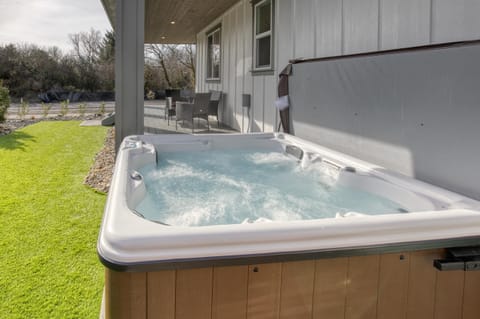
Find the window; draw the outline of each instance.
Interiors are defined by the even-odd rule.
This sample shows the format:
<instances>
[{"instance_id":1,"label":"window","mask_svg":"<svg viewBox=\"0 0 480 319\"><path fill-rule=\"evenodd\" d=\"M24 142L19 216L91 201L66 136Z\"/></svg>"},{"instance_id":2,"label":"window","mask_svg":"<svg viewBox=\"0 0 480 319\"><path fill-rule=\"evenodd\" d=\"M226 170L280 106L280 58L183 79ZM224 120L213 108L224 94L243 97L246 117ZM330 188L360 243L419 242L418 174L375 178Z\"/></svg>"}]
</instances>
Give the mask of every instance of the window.
<instances>
[{"instance_id":1,"label":"window","mask_svg":"<svg viewBox=\"0 0 480 319\"><path fill-rule=\"evenodd\" d=\"M221 34L221 28L217 26L214 30L207 34L207 48L208 52L207 53L207 79L211 79L216 80L220 79L221 50L220 42Z\"/></svg>"},{"instance_id":2,"label":"window","mask_svg":"<svg viewBox=\"0 0 480 319\"><path fill-rule=\"evenodd\" d=\"M272 67L272 39L273 35L272 26L273 15L272 4L272 0L263 0L254 4L254 70L270 70Z\"/></svg>"}]
</instances>

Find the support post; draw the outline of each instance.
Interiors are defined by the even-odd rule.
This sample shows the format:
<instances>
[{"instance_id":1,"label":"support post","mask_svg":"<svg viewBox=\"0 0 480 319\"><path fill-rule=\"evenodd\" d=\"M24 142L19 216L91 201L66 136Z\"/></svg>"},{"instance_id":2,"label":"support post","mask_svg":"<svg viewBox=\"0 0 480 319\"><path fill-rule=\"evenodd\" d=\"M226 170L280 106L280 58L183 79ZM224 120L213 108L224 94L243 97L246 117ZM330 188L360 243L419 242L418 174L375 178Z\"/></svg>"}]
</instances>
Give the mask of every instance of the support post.
<instances>
[{"instance_id":1,"label":"support post","mask_svg":"<svg viewBox=\"0 0 480 319\"><path fill-rule=\"evenodd\" d=\"M123 138L129 135L144 134L144 35L145 13L145 0L116 0L116 14L115 69L115 131L116 135L115 139L117 151Z\"/></svg>"}]
</instances>

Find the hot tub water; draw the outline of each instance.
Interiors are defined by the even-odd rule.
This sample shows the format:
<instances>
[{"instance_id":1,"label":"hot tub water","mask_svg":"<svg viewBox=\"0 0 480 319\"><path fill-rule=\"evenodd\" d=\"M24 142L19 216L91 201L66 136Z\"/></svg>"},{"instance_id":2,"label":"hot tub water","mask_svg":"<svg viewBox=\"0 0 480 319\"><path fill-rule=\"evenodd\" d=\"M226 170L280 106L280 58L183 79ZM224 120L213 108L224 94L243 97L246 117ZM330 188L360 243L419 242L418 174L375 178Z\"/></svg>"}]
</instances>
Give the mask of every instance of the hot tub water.
<instances>
[{"instance_id":1,"label":"hot tub water","mask_svg":"<svg viewBox=\"0 0 480 319\"><path fill-rule=\"evenodd\" d=\"M147 194L135 210L148 219L175 226L201 226L273 221L305 220L327 218L339 216L346 217L362 213L372 215L402 212L402 207L398 204L380 196L353 188L335 184L339 170L321 161L301 162L295 157L277 151L237 150L216 150L192 152L167 152L159 153L157 166L150 164L138 170L144 177Z\"/></svg>"}]
</instances>

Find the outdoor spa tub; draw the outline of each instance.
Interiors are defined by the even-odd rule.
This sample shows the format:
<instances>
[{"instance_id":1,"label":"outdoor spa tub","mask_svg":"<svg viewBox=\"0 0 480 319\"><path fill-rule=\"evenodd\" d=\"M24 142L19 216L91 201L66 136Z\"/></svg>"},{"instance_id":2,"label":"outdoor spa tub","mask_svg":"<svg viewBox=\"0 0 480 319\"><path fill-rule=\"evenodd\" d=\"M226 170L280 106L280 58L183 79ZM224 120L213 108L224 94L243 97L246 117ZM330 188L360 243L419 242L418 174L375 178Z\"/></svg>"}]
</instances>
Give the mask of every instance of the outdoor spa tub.
<instances>
[{"instance_id":1,"label":"outdoor spa tub","mask_svg":"<svg viewBox=\"0 0 480 319\"><path fill-rule=\"evenodd\" d=\"M106 268L105 317L111 318L324 318L348 317L361 318L422 318L480 318L480 308L476 299L480 291L480 272L470 271L479 269L480 219L480 203L468 198L282 133L257 134L201 135L156 135L127 137L120 147L98 242L98 254Z\"/></svg>"}]
</instances>

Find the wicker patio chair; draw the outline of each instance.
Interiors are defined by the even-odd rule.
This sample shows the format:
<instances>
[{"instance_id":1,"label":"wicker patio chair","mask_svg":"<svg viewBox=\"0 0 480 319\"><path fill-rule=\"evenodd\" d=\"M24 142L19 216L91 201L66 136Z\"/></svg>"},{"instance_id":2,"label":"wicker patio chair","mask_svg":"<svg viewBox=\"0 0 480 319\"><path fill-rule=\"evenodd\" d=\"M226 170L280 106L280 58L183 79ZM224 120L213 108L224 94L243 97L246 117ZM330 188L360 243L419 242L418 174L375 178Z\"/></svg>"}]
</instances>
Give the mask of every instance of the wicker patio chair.
<instances>
[{"instance_id":1,"label":"wicker patio chair","mask_svg":"<svg viewBox=\"0 0 480 319\"><path fill-rule=\"evenodd\" d=\"M192 123L192 134L194 131L194 118L202 118L207 121L208 131L210 128L208 118L209 105L211 93L195 93L194 103L178 102L176 104L176 130L178 127L178 121L188 121Z\"/></svg>"}]
</instances>

